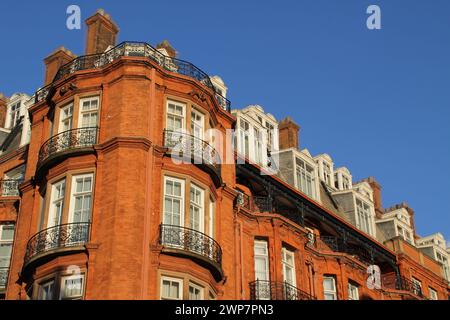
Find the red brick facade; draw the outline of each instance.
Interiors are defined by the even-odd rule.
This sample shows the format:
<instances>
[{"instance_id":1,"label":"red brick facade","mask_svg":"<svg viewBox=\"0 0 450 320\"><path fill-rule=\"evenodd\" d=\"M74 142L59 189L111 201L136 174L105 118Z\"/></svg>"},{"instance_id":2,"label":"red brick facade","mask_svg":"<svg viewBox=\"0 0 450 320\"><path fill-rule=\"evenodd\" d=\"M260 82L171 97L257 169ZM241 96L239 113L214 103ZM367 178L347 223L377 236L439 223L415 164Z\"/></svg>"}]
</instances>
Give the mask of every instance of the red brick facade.
<instances>
[{"instance_id":1,"label":"red brick facade","mask_svg":"<svg viewBox=\"0 0 450 320\"><path fill-rule=\"evenodd\" d=\"M161 282L165 279L177 279L181 298L188 299L190 282L203 289L203 299L255 299L255 240L267 241L270 283L284 283L282 248L294 253L295 283L298 290L291 298L324 298L323 278L327 276L335 278L336 298L344 300L349 298L349 281L358 287L359 299L421 299L404 288L394 286L369 289L367 283L369 263L353 251L338 250L320 238L337 239L342 234L350 235L345 245L363 247L373 263L379 265L384 278L416 277L421 280L424 288L431 286L437 291L440 299L448 299L448 284L439 276L440 266L429 258L414 258L416 248L400 249L394 245L386 246L367 236L324 207L272 176L266 176L256 179L252 174L260 169L252 164L221 164L219 174L201 165L174 163L164 139L164 130L168 125L167 106L170 100L184 103L185 123L190 123L193 109L204 114L206 127L225 131L232 128L236 119L220 105L213 90L196 79L168 70L147 56L132 55L123 56L103 65L97 62L93 68L71 72L53 81L57 71L69 57L46 58L48 91L43 99L37 94L35 103L30 109L32 120L32 133L28 148L0 157L0 174L26 162L25 180L20 186L20 197L0 200L0 222L9 221L16 224L13 250L5 299L40 299L47 293L43 287L52 280L52 299L62 296L64 277L71 276L74 268L84 275L82 299L160 299L162 295ZM188 189L194 185L204 191L204 209L214 205L214 215L204 214L204 235L188 231L190 241L202 243L202 250L192 244L183 247L164 245L163 233L165 177L182 181L184 186L183 199L184 225L188 226L193 220L190 209L193 199ZM49 215L55 204L54 188L57 183L66 181L59 226L73 222L75 182L82 175L92 177L92 201L86 241L74 243L70 229L58 229L56 246L49 247L49 233L42 233L51 219ZM84 127L82 114L85 100L93 97L98 101L97 130L92 144L82 144L80 134L61 136L65 107L72 105L71 130ZM96 39L93 30L96 21L91 24L88 33L88 53L103 52L107 44L114 43L117 30L113 29L114 40ZM280 138L293 148L298 144L298 127L289 126L280 132ZM256 196L274 200L275 205L264 208L255 203ZM215 243L205 235L213 236L221 252L212 251ZM59 147L54 145L58 135L64 139Z\"/></svg>"}]
</instances>

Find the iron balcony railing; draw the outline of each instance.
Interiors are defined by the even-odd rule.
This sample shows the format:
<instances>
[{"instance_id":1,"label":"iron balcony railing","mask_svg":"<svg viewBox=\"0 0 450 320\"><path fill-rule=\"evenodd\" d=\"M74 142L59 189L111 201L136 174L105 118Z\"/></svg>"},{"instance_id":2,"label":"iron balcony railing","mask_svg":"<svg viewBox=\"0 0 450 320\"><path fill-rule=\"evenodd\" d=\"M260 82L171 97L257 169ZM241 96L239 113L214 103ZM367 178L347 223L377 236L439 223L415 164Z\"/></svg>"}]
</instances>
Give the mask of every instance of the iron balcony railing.
<instances>
[{"instance_id":1,"label":"iron balcony railing","mask_svg":"<svg viewBox=\"0 0 450 320\"><path fill-rule=\"evenodd\" d=\"M6 288L8 276L9 270L9 268L4 267L0 267L0 289L2 289Z\"/></svg>"},{"instance_id":2,"label":"iron balcony railing","mask_svg":"<svg viewBox=\"0 0 450 320\"><path fill-rule=\"evenodd\" d=\"M250 196L241 192L239 192L237 197L235 201L236 206L239 206L244 208L252 212L272 212L269 200L267 197L259 196Z\"/></svg>"},{"instance_id":3,"label":"iron balcony railing","mask_svg":"<svg viewBox=\"0 0 450 320\"><path fill-rule=\"evenodd\" d=\"M199 255L221 266L222 260L222 251L220 245L212 238L203 233L196 230L174 225L161 224L160 229L160 244L167 247L185 251Z\"/></svg>"},{"instance_id":4,"label":"iron balcony railing","mask_svg":"<svg viewBox=\"0 0 450 320\"><path fill-rule=\"evenodd\" d=\"M103 53L82 56L78 57L61 67L58 71L54 79L56 81L66 76L78 71L84 70L101 68L123 57L145 57L155 62L161 67L166 70L190 77L198 81L202 84L211 89L214 93L218 103L224 110L230 112L231 108L231 104L229 100L219 94L212 83L209 75L191 63L180 59L170 57L163 54L149 44L142 42L124 42ZM41 101L47 97L50 87L48 86L37 91L35 95L35 103Z\"/></svg>"},{"instance_id":5,"label":"iron balcony railing","mask_svg":"<svg viewBox=\"0 0 450 320\"><path fill-rule=\"evenodd\" d=\"M316 300L316 298L309 294L286 282L276 282L264 280L257 280L249 283L250 289L250 299L253 300Z\"/></svg>"},{"instance_id":6,"label":"iron balcony railing","mask_svg":"<svg viewBox=\"0 0 450 320\"><path fill-rule=\"evenodd\" d=\"M187 133L169 130L164 130L164 146L172 150L172 155L178 156L182 158L194 159L194 164L204 164L212 166L216 170L220 172L221 159L219 153L208 142Z\"/></svg>"},{"instance_id":7,"label":"iron balcony railing","mask_svg":"<svg viewBox=\"0 0 450 320\"><path fill-rule=\"evenodd\" d=\"M312 240L308 242L308 245L313 247L320 251L328 251L345 253L350 255L354 257L363 263L369 265L373 264L373 260L369 252L365 249L355 244L345 242L340 238L333 236L319 236L321 237L316 237Z\"/></svg>"},{"instance_id":8,"label":"iron balcony railing","mask_svg":"<svg viewBox=\"0 0 450 320\"><path fill-rule=\"evenodd\" d=\"M0 180L0 193L2 197L14 197L19 196L19 185L25 180L21 179L6 179L4 180Z\"/></svg>"},{"instance_id":9,"label":"iron balcony railing","mask_svg":"<svg viewBox=\"0 0 450 320\"><path fill-rule=\"evenodd\" d=\"M57 249L81 246L87 243L90 237L90 222L81 222L77 223L74 223L59 225L42 230L36 234L28 241L25 257L25 263L29 262L34 257L47 252Z\"/></svg>"},{"instance_id":10,"label":"iron balcony railing","mask_svg":"<svg viewBox=\"0 0 450 320\"><path fill-rule=\"evenodd\" d=\"M420 285L404 277L400 276L400 277L388 275L384 276L382 276L382 287L386 289L392 289L410 292L411 293L421 298L422 299L427 299L423 293L422 289Z\"/></svg>"},{"instance_id":11,"label":"iron balcony railing","mask_svg":"<svg viewBox=\"0 0 450 320\"><path fill-rule=\"evenodd\" d=\"M79 128L65 131L54 136L47 140L41 147L39 151L38 160L38 167L47 159L56 154L71 150L83 148L92 146L97 143L98 127L87 127L85 128Z\"/></svg>"}]
</instances>

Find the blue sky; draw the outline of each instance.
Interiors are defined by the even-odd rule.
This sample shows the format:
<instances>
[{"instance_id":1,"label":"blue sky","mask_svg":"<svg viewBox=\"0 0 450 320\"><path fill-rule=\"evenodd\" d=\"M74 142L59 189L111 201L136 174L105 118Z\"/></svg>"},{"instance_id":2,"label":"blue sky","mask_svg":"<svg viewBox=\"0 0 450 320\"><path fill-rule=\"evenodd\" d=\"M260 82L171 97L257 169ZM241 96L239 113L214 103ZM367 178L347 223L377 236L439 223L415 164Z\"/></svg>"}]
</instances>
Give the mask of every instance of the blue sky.
<instances>
[{"instance_id":1,"label":"blue sky","mask_svg":"<svg viewBox=\"0 0 450 320\"><path fill-rule=\"evenodd\" d=\"M94 1L90 0L54 1L16 1L1 0L0 34L2 43L0 53L0 91L8 95L18 91L31 93L42 84L44 75L42 59L62 44L77 54L83 54L86 29L70 31L65 26L67 5L74 4L80 5L83 20L100 8L104 8L120 26L119 41L128 40L146 41L153 45L167 38L179 52L179 57L192 62L210 74L219 74L227 84L234 109L258 103L278 119L290 115L301 125L300 144L314 154L329 153L337 166L347 166L356 180L372 175L383 185L383 203L386 207L406 200L416 212L417 231L421 236L440 231L450 240L450 124L450 1L446 0L385 0L223 1ZM382 12L382 31L369 31L366 27L366 8L371 4L380 5Z\"/></svg>"}]
</instances>

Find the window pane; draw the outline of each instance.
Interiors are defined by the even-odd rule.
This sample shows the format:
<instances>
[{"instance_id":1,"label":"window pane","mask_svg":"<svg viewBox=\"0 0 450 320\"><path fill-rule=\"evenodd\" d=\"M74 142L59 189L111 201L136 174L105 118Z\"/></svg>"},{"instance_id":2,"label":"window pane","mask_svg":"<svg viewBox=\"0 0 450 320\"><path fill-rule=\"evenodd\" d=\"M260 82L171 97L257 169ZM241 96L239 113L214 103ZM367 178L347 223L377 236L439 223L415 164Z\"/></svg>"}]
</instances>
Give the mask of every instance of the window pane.
<instances>
[{"instance_id":1,"label":"window pane","mask_svg":"<svg viewBox=\"0 0 450 320\"><path fill-rule=\"evenodd\" d=\"M1 234L1 238L0 240L4 240L5 241L9 240L13 240L14 234L14 225L3 225L2 229L1 230L0 228ZM1 225L0 227L1 228Z\"/></svg>"}]
</instances>

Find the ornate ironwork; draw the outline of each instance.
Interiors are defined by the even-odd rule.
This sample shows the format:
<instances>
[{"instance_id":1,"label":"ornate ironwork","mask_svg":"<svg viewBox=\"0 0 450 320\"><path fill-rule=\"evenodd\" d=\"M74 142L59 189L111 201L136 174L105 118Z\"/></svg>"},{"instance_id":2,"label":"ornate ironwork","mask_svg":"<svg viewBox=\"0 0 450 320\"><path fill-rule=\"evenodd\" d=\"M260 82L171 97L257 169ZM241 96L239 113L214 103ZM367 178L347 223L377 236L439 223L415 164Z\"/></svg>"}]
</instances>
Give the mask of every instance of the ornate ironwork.
<instances>
[{"instance_id":1,"label":"ornate ironwork","mask_svg":"<svg viewBox=\"0 0 450 320\"><path fill-rule=\"evenodd\" d=\"M164 130L164 146L171 149L173 156L177 156L181 159L193 159L195 164L206 164L212 166L220 175L220 169L221 161L219 153L207 142L201 139L189 134L181 132L169 130Z\"/></svg>"},{"instance_id":2,"label":"ornate ironwork","mask_svg":"<svg viewBox=\"0 0 450 320\"><path fill-rule=\"evenodd\" d=\"M286 282L276 282L264 280L257 280L250 283L250 299L253 300L316 300L316 298L309 294Z\"/></svg>"},{"instance_id":3,"label":"ornate ironwork","mask_svg":"<svg viewBox=\"0 0 450 320\"><path fill-rule=\"evenodd\" d=\"M61 248L75 247L83 245L89 241L90 233L90 222L81 222L79 223L74 223L59 225L45 229L34 235L28 242L25 257L25 264L34 257L40 254Z\"/></svg>"},{"instance_id":4,"label":"ornate ironwork","mask_svg":"<svg viewBox=\"0 0 450 320\"><path fill-rule=\"evenodd\" d=\"M332 228L339 231L340 236L347 238L347 243L353 243L363 250L368 251L369 247L374 262L379 263L386 262L388 266L395 265L397 260L395 254L374 240L370 237L358 232L355 232L353 227L338 217L325 210L320 206L300 195L295 191L285 187L282 183L270 176L260 174L260 169L253 165L247 163L236 165L236 177L245 181L253 181L263 186L271 186L271 188L266 188L271 194L275 211L279 209L279 199L283 198L287 202L298 205L303 205L303 212L305 219L311 217L320 221ZM283 212L279 213L291 219L291 217ZM362 255L367 255L363 251Z\"/></svg>"},{"instance_id":5,"label":"ornate ironwork","mask_svg":"<svg viewBox=\"0 0 450 320\"><path fill-rule=\"evenodd\" d=\"M4 267L0 268L0 289L2 289L6 288L8 278L9 268L5 268Z\"/></svg>"},{"instance_id":6,"label":"ornate ironwork","mask_svg":"<svg viewBox=\"0 0 450 320\"><path fill-rule=\"evenodd\" d=\"M222 261L222 251L220 245L212 238L196 230L174 225L169 225L161 224L160 229L160 243L165 246L197 254L210 260L216 263L220 266Z\"/></svg>"},{"instance_id":7,"label":"ornate ironwork","mask_svg":"<svg viewBox=\"0 0 450 320\"><path fill-rule=\"evenodd\" d=\"M0 180L0 192L1 196L6 197L14 197L19 196L19 190L18 186L23 182L23 179L8 179L6 180Z\"/></svg>"},{"instance_id":8,"label":"ornate ironwork","mask_svg":"<svg viewBox=\"0 0 450 320\"><path fill-rule=\"evenodd\" d=\"M358 245L349 243L340 238L333 236L320 236L314 243L313 245L307 244L321 251L328 251L345 253L350 255L354 257L363 263L369 265L373 264L373 259L369 252L364 248Z\"/></svg>"},{"instance_id":9,"label":"ornate ironwork","mask_svg":"<svg viewBox=\"0 0 450 320\"><path fill-rule=\"evenodd\" d=\"M209 75L191 63L180 59L170 57L165 55L147 43L141 42L124 42L103 53L91 55L87 55L78 57L61 67L58 71L54 79L56 81L77 71L91 69L97 69L112 63L122 57L144 57L150 59L166 70L190 77L198 81L202 84L211 89L214 93L218 104L225 110L231 112L231 105L230 101L218 93L211 81ZM48 91L44 88L35 93L35 101L36 103L46 98Z\"/></svg>"},{"instance_id":10,"label":"ornate ironwork","mask_svg":"<svg viewBox=\"0 0 450 320\"><path fill-rule=\"evenodd\" d=\"M420 285L404 277L400 276L384 275L386 276L382 276L382 287L388 289L392 289L410 292L411 293L421 298L422 299L427 299L424 295L422 289Z\"/></svg>"},{"instance_id":11,"label":"ornate ironwork","mask_svg":"<svg viewBox=\"0 0 450 320\"><path fill-rule=\"evenodd\" d=\"M73 149L83 148L92 146L97 143L98 127L88 127L86 128L81 128L69 130L58 134L52 137L45 142L41 147L39 151L38 160L38 167L45 160L50 157L58 153Z\"/></svg>"},{"instance_id":12,"label":"ornate ironwork","mask_svg":"<svg viewBox=\"0 0 450 320\"><path fill-rule=\"evenodd\" d=\"M270 204L270 200L266 197L260 196L254 196L250 197L250 196L241 192L239 192L235 204L248 210L254 212L272 212L272 208Z\"/></svg>"}]
</instances>

